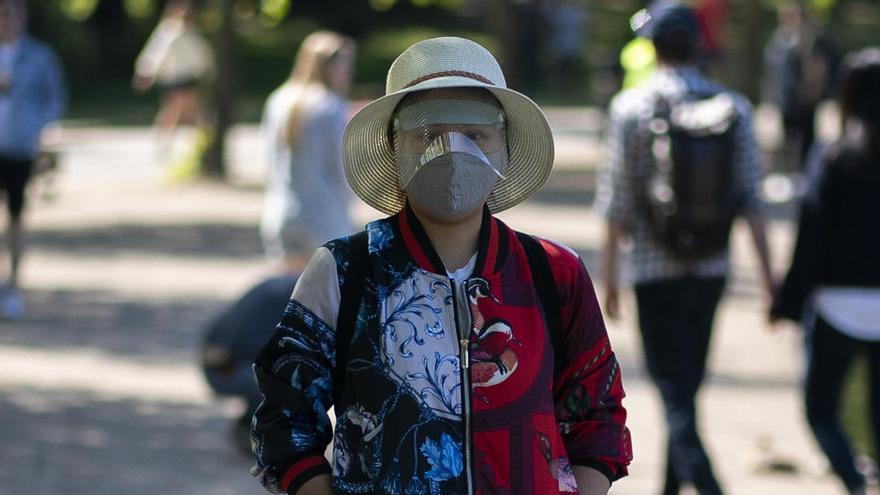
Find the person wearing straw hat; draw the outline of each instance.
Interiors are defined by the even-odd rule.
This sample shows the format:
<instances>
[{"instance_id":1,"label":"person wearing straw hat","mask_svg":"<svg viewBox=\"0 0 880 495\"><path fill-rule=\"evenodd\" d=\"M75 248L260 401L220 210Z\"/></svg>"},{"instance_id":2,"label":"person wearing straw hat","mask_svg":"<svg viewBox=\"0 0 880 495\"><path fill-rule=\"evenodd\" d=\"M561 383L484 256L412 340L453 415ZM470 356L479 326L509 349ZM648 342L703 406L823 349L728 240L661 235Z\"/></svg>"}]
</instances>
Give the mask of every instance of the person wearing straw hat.
<instances>
[{"instance_id":1,"label":"person wearing straw hat","mask_svg":"<svg viewBox=\"0 0 880 495\"><path fill-rule=\"evenodd\" d=\"M351 119L342 141L346 177L358 197L390 217L369 223L361 233L328 242L315 253L298 282L275 333L256 358L254 369L264 400L254 415L251 433L256 462L252 471L270 492L294 494L364 493L489 494L606 493L612 481L625 475L632 456L620 370L610 344L589 276L580 258L564 245L513 231L493 215L527 199L543 185L553 166L553 140L543 112L528 97L508 89L498 63L486 49L470 40L445 36L419 42L404 51L389 69L385 96L368 104ZM333 440L331 463L323 454ZM334 406L335 426L326 412Z\"/></svg>"}]
</instances>

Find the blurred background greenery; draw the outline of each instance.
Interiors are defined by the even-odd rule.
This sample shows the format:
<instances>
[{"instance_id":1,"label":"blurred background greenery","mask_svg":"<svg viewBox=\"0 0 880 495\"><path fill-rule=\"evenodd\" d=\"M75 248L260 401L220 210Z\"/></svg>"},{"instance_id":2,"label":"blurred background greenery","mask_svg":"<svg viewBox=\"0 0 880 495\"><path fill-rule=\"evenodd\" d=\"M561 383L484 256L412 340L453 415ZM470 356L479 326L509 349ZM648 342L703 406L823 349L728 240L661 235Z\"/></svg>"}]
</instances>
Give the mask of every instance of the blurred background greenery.
<instances>
[{"instance_id":1,"label":"blurred background greenery","mask_svg":"<svg viewBox=\"0 0 880 495\"><path fill-rule=\"evenodd\" d=\"M619 50L632 36L627 24L630 16L649 2L642 0L201 0L200 26L209 35L217 34L225 6L234 9L234 53L229 54L235 65L236 122L257 120L264 96L287 77L297 45L312 29L331 28L352 36L359 42L354 98L370 98L382 93L385 73L394 57L414 41L445 33L470 37L486 45L500 58L514 88L526 91L542 104L603 104L617 90ZM140 124L149 123L154 111L154 96L133 94L129 85L134 59L156 23L166 0L32 0L31 30L51 43L61 54L72 88L71 118L91 121ZM763 48L776 25L775 8L782 0L727 0L728 12L723 33L724 57L714 73L719 79L757 99ZM873 0L804 0L811 14L827 27L829 38L843 51L877 41L877 29L880 24L880 2ZM583 13L582 48L567 69L568 84L561 86L544 65L548 27L541 24L542 13L561 4L573 4Z\"/></svg>"}]
</instances>

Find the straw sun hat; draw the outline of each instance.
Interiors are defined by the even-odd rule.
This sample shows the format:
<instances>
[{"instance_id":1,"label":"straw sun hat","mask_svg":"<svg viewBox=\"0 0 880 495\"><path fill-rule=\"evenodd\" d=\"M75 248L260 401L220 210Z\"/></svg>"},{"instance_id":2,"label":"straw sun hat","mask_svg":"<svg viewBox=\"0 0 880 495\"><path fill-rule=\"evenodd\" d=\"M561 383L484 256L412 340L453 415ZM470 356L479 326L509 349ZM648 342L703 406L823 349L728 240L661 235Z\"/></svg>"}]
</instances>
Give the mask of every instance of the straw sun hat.
<instances>
[{"instance_id":1,"label":"straw sun hat","mask_svg":"<svg viewBox=\"0 0 880 495\"><path fill-rule=\"evenodd\" d=\"M397 105L406 94L430 89L464 87L486 88L498 99L505 111L508 152L508 165L503 178L497 182L488 200L490 210L497 213L524 201L544 184L552 168L554 152L551 130L541 109L526 96L507 88L500 66L488 50L473 41L454 37L441 37L421 41L408 48L395 60L388 72L385 96L373 101L356 113L344 131L343 154L346 176L355 193L370 206L388 214L394 214L404 206L405 194L399 187L393 151L389 142L389 125Z\"/></svg>"}]
</instances>

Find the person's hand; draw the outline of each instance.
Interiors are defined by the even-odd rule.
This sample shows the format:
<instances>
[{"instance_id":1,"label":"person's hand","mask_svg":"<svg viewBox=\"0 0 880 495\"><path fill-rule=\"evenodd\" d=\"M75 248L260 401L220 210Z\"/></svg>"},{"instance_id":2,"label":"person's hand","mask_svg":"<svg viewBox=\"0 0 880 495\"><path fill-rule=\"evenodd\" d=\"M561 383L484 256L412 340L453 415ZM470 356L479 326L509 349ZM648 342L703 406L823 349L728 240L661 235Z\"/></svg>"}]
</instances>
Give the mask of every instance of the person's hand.
<instances>
[{"instance_id":1,"label":"person's hand","mask_svg":"<svg viewBox=\"0 0 880 495\"><path fill-rule=\"evenodd\" d=\"M778 335L790 330L796 330L798 326L796 323L786 320L786 319L768 312L767 321L767 327L769 332L775 335Z\"/></svg>"},{"instance_id":2,"label":"person's hand","mask_svg":"<svg viewBox=\"0 0 880 495\"><path fill-rule=\"evenodd\" d=\"M765 304L769 308L772 304L773 300L780 288L782 282L778 279L772 276L773 275L768 275L763 282L763 295Z\"/></svg>"},{"instance_id":3,"label":"person's hand","mask_svg":"<svg viewBox=\"0 0 880 495\"><path fill-rule=\"evenodd\" d=\"M607 495L611 485L609 480L602 474L598 471L592 468L584 466L573 466L573 470L578 488L578 493L586 495Z\"/></svg>"},{"instance_id":4,"label":"person's hand","mask_svg":"<svg viewBox=\"0 0 880 495\"><path fill-rule=\"evenodd\" d=\"M774 300L779 291L781 281L773 278L768 277L765 283L765 289L762 297L762 301L767 320L768 330L772 333L780 333L786 325L784 319L779 315L774 313Z\"/></svg>"},{"instance_id":5,"label":"person's hand","mask_svg":"<svg viewBox=\"0 0 880 495\"><path fill-rule=\"evenodd\" d=\"M612 320L617 320L620 316L620 292L617 284L612 283L610 284L606 284L604 298L604 303L605 315Z\"/></svg>"},{"instance_id":6,"label":"person's hand","mask_svg":"<svg viewBox=\"0 0 880 495\"><path fill-rule=\"evenodd\" d=\"M296 493L298 495L332 495L333 491L331 481L331 476L324 474L312 478L306 482Z\"/></svg>"},{"instance_id":7,"label":"person's hand","mask_svg":"<svg viewBox=\"0 0 880 495\"><path fill-rule=\"evenodd\" d=\"M50 150L56 148L62 140L62 130L59 124L54 123L46 126L41 130L39 137L39 150Z\"/></svg>"},{"instance_id":8,"label":"person's hand","mask_svg":"<svg viewBox=\"0 0 880 495\"><path fill-rule=\"evenodd\" d=\"M134 74L132 81L132 85L133 89L139 92L143 92L149 90L152 86L153 82L150 78L142 75Z\"/></svg>"},{"instance_id":9,"label":"person's hand","mask_svg":"<svg viewBox=\"0 0 880 495\"><path fill-rule=\"evenodd\" d=\"M782 319L775 315L768 313L767 320L767 327L770 332L774 334L778 334L782 332L784 324Z\"/></svg>"}]
</instances>

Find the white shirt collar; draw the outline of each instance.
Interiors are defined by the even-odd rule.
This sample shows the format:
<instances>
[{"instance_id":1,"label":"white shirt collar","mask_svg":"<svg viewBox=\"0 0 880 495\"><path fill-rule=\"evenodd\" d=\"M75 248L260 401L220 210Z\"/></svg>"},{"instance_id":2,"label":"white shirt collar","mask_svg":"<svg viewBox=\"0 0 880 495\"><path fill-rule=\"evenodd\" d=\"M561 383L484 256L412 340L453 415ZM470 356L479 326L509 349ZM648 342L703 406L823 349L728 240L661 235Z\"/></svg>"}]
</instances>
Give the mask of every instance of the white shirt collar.
<instances>
[{"instance_id":1,"label":"white shirt collar","mask_svg":"<svg viewBox=\"0 0 880 495\"><path fill-rule=\"evenodd\" d=\"M473 272L476 264L477 256L476 252L469 260L466 265L458 269L451 272L447 271L447 275L458 284L463 283Z\"/></svg>"}]
</instances>

